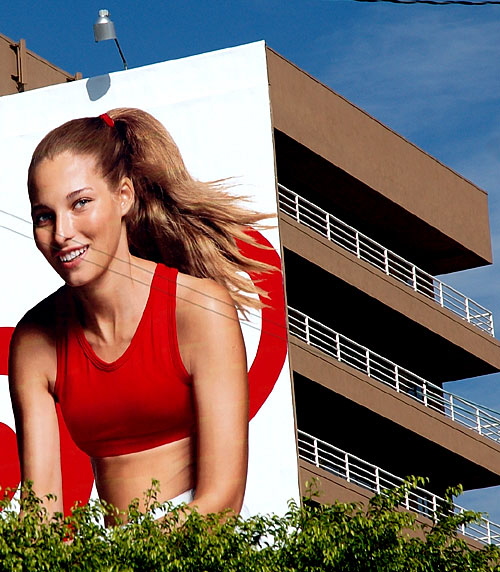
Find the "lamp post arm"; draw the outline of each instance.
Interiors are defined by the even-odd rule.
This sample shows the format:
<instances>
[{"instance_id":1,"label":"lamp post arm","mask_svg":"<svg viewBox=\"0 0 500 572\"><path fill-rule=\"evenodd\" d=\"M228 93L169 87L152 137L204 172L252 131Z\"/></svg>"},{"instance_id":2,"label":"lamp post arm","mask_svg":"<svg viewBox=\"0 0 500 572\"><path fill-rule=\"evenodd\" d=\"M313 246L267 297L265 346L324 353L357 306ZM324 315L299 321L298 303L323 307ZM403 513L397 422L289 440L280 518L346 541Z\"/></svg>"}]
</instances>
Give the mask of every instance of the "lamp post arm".
<instances>
[{"instance_id":1,"label":"lamp post arm","mask_svg":"<svg viewBox=\"0 0 500 572\"><path fill-rule=\"evenodd\" d=\"M120 55L123 63L124 69L125 70L129 69L128 68L128 65L120 46L120 45L117 38L114 38L114 40L118 49Z\"/></svg>"}]
</instances>

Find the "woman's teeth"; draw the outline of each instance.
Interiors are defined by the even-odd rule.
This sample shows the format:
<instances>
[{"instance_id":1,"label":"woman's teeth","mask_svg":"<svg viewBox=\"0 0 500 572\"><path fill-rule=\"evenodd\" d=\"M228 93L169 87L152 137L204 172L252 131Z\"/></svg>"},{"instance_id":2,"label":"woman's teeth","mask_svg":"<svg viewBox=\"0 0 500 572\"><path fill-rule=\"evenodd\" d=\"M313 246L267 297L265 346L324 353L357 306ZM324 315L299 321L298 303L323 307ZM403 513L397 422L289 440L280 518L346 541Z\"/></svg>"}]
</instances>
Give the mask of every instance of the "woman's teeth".
<instances>
[{"instance_id":1,"label":"woman's teeth","mask_svg":"<svg viewBox=\"0 0 500 572\"><path fill-rule=\"evenodd\" d=\"M76 250L72 251L69 253L65 255L60 257L61 262L69 262L77 257L81 255L85 252L87 248L83 246L83 248Z\"/></svg>"}]
</instances>

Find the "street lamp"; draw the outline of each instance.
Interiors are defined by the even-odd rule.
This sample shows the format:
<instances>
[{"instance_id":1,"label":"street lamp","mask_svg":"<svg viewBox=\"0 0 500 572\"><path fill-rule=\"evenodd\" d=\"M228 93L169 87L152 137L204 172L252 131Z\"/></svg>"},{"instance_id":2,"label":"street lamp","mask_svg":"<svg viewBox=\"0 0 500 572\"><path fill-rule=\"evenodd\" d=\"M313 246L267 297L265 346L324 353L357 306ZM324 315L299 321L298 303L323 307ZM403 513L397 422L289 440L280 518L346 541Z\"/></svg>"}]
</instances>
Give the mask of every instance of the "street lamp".
<instances>
[{"instance_id":1,"label":"street lamp","mask_svg":"<svg viewBox=\"0 0 500 572\"><path fill-rule=\"evenodd\" d=\"M98 11L98 18L93 27L95 41L98 42L111 39L115 41L117 47L123 63L124 69L127 70L128 66L120 46L116 35L114 23L110 20L110 14L108 10L104 9Z\"/></svg>"}]
</instances>

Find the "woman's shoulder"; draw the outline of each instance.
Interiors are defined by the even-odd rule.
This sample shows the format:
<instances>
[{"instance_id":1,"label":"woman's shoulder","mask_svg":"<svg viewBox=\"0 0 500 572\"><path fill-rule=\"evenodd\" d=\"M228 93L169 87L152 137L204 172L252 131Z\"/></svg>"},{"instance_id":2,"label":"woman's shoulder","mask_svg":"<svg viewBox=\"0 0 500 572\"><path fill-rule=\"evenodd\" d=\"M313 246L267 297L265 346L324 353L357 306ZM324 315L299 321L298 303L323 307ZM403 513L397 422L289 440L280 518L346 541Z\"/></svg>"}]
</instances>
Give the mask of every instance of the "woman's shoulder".
<instances>
[{"instance_id":1,"label":"woman's shoulder","mask_svg":"<svg viewBox=\"0 0 500 572\"><path fill-rule=\"evenodd\" d=\"M233 301L227 288L212 279L206 278L200 278L179 272L177 279L177 306L179 310L183 310L190 313L199 313L205 310L209 310L216 311L225 315L233 315L235 310Z\"/></svg>"},{"instance_id":2,"label":"woman's shoulder","mask_svg":"<svg viewBox=\"0 0 500 572\"><path fill-rule=\"evenodd\" d=\"M13 339L18 342L35 337L41 342L48 342L51 346L55 338L56 318L58 314L65 311L60 308L64 304L65 290L65 286L54 292L31 308L20 320L15 329Z\"/></svg>"},{"instance_id":3,"label":"woman's shoulder","mask_svg":"<svg viewBox=\"0 0 500 572\"><path fill-rule=\"evenodd\" d=\"M48 388L51 392L55 382L57 368L56 331L56 314L61 311L60 305L65 288L63 287L37 304L25 314L16 327L11 341L9 357L9 376L11 387L15 388L14 392L22 392L24 387L29 387L31 393L37 386L45 392Z\"/></svg>"},{"instance_id":4,"label":"woman's shoulder","mask_svg":"<svg viewBox=\"0 0 500 572\"><path fill-rule=\"evenodd\" d=\"M188 372L192 375L200 372L200 367L204 367L209 359L213 361L215 355L222 358L216 363L220 363L229 358L229 353L234 353L236 347L241 347L241 332L237 312L229 292L223 285L218 284L215 280L198 278L185 274L179 273L177 281L177 303L176 307L177 329L177 336L182 360Z\"/></svg>"}]
</instances>

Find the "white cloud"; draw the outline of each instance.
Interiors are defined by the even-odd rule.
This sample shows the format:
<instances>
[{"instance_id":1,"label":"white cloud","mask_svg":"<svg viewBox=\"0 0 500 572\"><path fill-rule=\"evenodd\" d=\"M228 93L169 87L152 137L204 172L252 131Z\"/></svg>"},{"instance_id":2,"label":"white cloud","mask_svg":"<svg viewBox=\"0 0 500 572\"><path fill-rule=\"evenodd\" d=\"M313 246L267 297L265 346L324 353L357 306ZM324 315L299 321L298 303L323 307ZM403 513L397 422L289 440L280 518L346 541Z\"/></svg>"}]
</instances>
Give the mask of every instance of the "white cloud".
<instances>
[{"instance_id":1,"label":"white cloud","mask_svg":"<svg viewBox=\"0 0 500 572\"><path fill-rule=\"evenodd\" d=\"M345 25L330 36L318 38L318 50L330 44L331 62L322 75L322 79L352 101L405 134L428 130L432 124L447 122L447 117L468 107L487 104L497 101L500 90L500 44L498 40L499 17L488 18L486 12L469 16L465 11L403 7L399 10L381 7L367 12L370 16Z\"/></svg>"}]
</instances>

